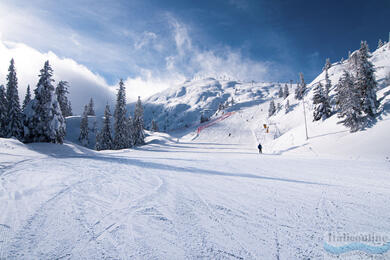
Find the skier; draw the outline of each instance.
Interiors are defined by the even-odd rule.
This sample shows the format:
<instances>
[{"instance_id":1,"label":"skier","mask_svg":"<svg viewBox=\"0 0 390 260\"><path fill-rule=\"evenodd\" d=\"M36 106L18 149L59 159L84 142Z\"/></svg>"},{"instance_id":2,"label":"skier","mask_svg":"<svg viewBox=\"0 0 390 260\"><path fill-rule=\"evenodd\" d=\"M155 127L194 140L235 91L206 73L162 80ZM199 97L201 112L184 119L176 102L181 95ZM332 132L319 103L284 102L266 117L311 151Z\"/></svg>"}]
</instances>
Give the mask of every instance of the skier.
<instances>
[{"instance_id":1,"label":"skier","mask_svg":"<svg viewBox=\"0 0 390 260\"><path fill-rule=\"evenodd\" d=\"M259 150L259 154L263 153L262 152L262 146L259 142L258 148Z\"/></svg>"}]
</instances>

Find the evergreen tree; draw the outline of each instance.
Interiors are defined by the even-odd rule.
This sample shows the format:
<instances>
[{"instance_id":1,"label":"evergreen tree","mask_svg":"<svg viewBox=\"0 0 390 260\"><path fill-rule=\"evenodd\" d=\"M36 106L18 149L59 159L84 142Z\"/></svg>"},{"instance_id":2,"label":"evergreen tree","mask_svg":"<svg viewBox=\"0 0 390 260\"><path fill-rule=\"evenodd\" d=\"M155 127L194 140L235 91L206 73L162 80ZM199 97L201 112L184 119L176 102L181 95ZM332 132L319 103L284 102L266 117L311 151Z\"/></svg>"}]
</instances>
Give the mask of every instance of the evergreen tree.
<instances>
[{"instance_id":1,"label":"evergreen tree","mask_svg":"<svg viewBox=\"0 0 390 260\"><path fill-rule=\"evenodd\" d=\"M59 82L56 89L56 93L57 97L62 113L63 117L73 116L72 115L72 110L70 101L68 99L67 94L69 94L68 88L69 86L67 81L59 81Z\"/></svg>"},{"instance_id":2,"label":"evergreen tree","mask_svg":"<svg viewBox=\"0 0 390 260\"><path fill-rule=\"evenodd\" d=\"M96 114L94 108L94 102L92 98L91 98L89 103L88 106L88 115L91 116L96 116Z\"/></svg>"},{"instance_id":3,"label":"evergreen tree","mask_svg":"<svg viewBox=\"0 0 390 260\"><path fill-rule=\"evenodd\" d=\"M289 95L289 91L288 86L289 85L285 84L283 94L283 98L286 99Z\"/></svg>"},{"instance_id":4,"label":"evergreen tree","mask_svg":"<svg viewBox=\"0 0 390 260\"><path fill-rule=\"evenodd\" d=\"M144 128L143 113L143 109L140 97L138 97L138 98L135 109L134 116L133 124L134 126L134 141L135 145L141 145L145 143L144 139L145 137Z\"/></svg>"},{"instance_id":5,"label":"evergreen tree","mask_svg":"<svg viewBox=\"0 0 390 260\"><path fill-rule=\"evenodd\" d=\"M63 118L61 109L59 105L53 84L53 71L48 61L46 61L43 68L40 72L39 81L35 90L34 89L35 96L33 100L29 102L24 111L25 119L24 123L25 127L24 137L26 142L38 142L63 143L66 127L64 118Z\"/></svg>"},{"instance_id":6,"label":"evergreen tree","mask_svg":"<svg viewBox=\"0 0 390 260\"><path fill-rule=\"evenodd\" d=\"M278 94L278 97L281 98L284 96L283 90L284 89L280 86Z\"/></svg>"},{"instance_id":7,"label":"evergreen tree","mask_svg":"<svg viewBox=\"0 0 390 260\"><path fill-rule=\"evenodd\" d=\"M306 82L305 84L303 73L300 73L300 83L296 85L298 86L297 87L295 93L295 98L299 100L302 100L304 95L306 91Z\"/></svg>"},{"instance_id":8,"label":"evergreen tree","mask_svg":"<svg viewBox=\"0 0 390 260\"><path fill-rule=\"evenodd\" d=\"M129 138L127 121L126 114L127 114L126 103L125 88L122 78L119 83L119 87L117 95L117 100L115 109L114 114L114 138L113 142L115 150L116 149L123 149L128 148L132 145L129 144Z\"/></svg>"},{"instance_id":9,"label":"evergreen tree","mask_svg":"<svg viewBox=\"0 0 390 260\"><path fill-rule=\"evenodd\" d=\"M22 108L23 113L25 109L28 104L31 100L31 96L30 85L28 85L27 90L23 103Z\"/></svg>"},{"instance_id":10,"label":"evergreen tree","mask_svg":"<svg viewBox=\"0 0 390 260\"><path fill-rule=\"evenodd\" d=\"M378 44L377 50L378 49L380 48L384 45L381 39L379 39Z\"/></svg>"},{"instance_id":11,"label":"evergreen tree","mask_svg":"<svg viewBox=\"0 0 390 260\"><path fill-rule=\"evenodd\" d=\"M269 111L269 117L270 117L275 114L276 110L276 109L275 105L274 100L271 100L269 107L268 113Z\"/></svg>"},{"instance_id":12,"label":"evergreen tree","mask_svg":"<svg viewBox=\"0 0 390 260\"><path fill-rule=\"evenodd\" d=\"M129 147L133 147L135 144L134 136L135 136L134 122L131 116L129 116L126 121L127 125L127 129L128 139Z\"/></svg>"},{"instance_id":13,"label":"evergreen tree","mask_svg":"<svg viewBox=\"0 0 390 260\"><path fill-rule=\"evenodd\" d=\"M314 121L317 121L321 119L325 120L326 119L330 116L331 112L328 95L325 93L328 92L324 88L320 82L314 89L313 102L315 106L313 114Z\"/></svg>"},{"instance_id":14,"label":"evergreen tree","mask_svg":"<svg viewBox=\"0 0 390 260\"><path fill-rule=\"evenodd\" d=\"M97 128L97 119L95 116L93 123L92 130L94 135L96 136L97 134L98 129Z\"/></svg>"},{"instance_id":15,"label":"evergreen tree","mask_svg":"<svg viewBox=\"0 0 390 260\"><path fill-rule=\"evenodd\" d=\"M277 108L277 112L278 112L282 109L282 105L279 103L277 103L276 108Z\"/></svg>"},{"instance_id":16,"label":"evergreen tree","mask_svg":"<svg viewBox=\"0 0 390 260\"><path fill-rule=\"evenodd\" d=\"M290 108L289 100L287 100L285 106L285 113L287 114L289 112Z\"/></svg>"},{"instance_id":17,"label":"evergreen tree","mask_svg":"<svg viewBox=\"0 0 390 260\"><path fill-rule=\"evenodd\" d=\"M158 126L155 120L153 119L151 123L151 130L154 132L158 132L159 131Z\"/></svg>"},{"instance_id":18,"label":"evergreen tree","mask_svg":"<svg viewBox=\"0 0 390 260\"><path fill-rule=\"evenodd\" d=\"M0 138L6 137L7 114L7 103L6 98L5 89L3 85L0 85Z\"/></svg>"},{"instance_id":19,"label":"evergreen tree","mask_svg":"<svg viewBox=\"0 0 390 260\"><path fill-rule=\"evenodd\" d=\"M331 87L331 80L329 79L328 70L325 70L325 95L328 96L329 96L330 91Z\"/></svg>"},{"instance_id":20,"label":"evergreen tree","mask_svg":"<svg viewBox=\"0 0 390 260\"><path fill-rule=\"evenodd\" d=\"M327 69L331 68L331 66L332 66L329 58L327 58L326 61L325 65L323 69L324 70L329 70Z\"/></svg>"},{"instance_id":21,"label":"evergreen tree","mask_svg":"<svg viewBox=\"0 0 390 260\"><path fill-rule=\"evenodd\" d=\"M111 130L111 114L109 105L107 104L105 109L104 116L103 125L101 130L97 136L96 137L96 144L95 149L99 151L102 150L108 150L113 149L113 144ZM89 105L88 108L89 110Z\"/></svg>"},{"instance_id":22,"label":"evergreen tree","mask_svg":"<svg viewBox=\"0 0 390 260\"><path fill-rule=\"evenodd\" d=\"M358 53L358 60L356 70L356 87L359 89L361 97L361 104L363 112L369 117L374 117L376 113L377 108L379 104L377 100L376 91L377 87L377 83L375 79L375 69L373 65L369 60L370 56L368 46L366 42L362 41L361 46Z\"/></svg>"},{"instance_id":23,"label":"evergreen tree","mask_svg":"<svg viewBox=\"0 0 390 260\"><path fill-rule=\"evenodd\" d=\"M219 112L220 111L224 110L224 104L222 103L220 103L218 107Z\"/></svg>"},{"instance_id":24,"label":"evergreen tree","mask_svg":"<svg viewBox=\"0 0 390 260\"><path fill-rule=\"evenodd\" d=\"M339 118L343 118L343 120L338 122L349 128L351 132L355 132L363 127L364 120L361 113L360 96L359 89L355 87L354 81L350 74L345 70L343 75L340 79L338 84L336 87L336 96L338 103L339 108L338 115Z\"/></svg>"},{"instance_id":25,"label":"evergreen tree","mask_svg":"<svg viewBox=\"0 0 390 260\"><path fill-rule=\"evenodd\" d=\"M200 123L203 123L209 121L209 119L205 116L204 115L202 112L200 119Z\"/></svg>"},{"instance_id":26,"label":"evergreen tree","mask_svg":"<svg viewBox=\"0 0 390 260\"><path fill-rule=\"evenodd\" d=\"M8 67L7 84L6 96L7 104L7 109L6 107L7 114L6 137L10 137L13 136L20 139L23 135L23 123L22 116L19 99L18 90L18 82L15 68L14 61L15 60L11 59L9 69Z\"/></svg>"},{"instance_id":27,"label":"evergreen tree","mask_svg":"<svg viewBox=\"0 0 390 260\"><path fill-rule=\"evenodd\" d=\"M81 119L80 126L80 134L78 139L83 146L88 146L89 142L88 136L89 134L88 121L88 107L89 106L85 105L83 114Z\"/></svg>"}]
</instances>

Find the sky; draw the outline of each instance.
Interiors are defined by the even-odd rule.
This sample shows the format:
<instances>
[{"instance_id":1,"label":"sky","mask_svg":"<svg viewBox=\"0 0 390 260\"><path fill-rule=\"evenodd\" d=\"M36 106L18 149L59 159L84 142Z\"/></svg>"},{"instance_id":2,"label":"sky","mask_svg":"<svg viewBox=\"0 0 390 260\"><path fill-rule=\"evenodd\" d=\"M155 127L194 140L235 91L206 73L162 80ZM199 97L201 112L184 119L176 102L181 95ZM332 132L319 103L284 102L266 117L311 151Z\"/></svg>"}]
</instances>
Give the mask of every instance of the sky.
<instances>
[{"instance_id":1,"label":"sky","mask_svg":"<svg viewBox=\"0 0 390 260\"><path fill-rule=\"evenodd\" d=\"M255 0L210 0L206 1L170 0L159 1L155 0L55 0L1 0L0 5L0 83L4 83L10 58L15 57L22 96L27 85L36 86L38 72L46 58L52 62L56 80L69 80L71 87L71 95L76 110L80 110L90 97L96 98L98 106L104 107L105 103L112 103L119 78L125 79L128 101L133 101L139 96L145 98L170 86L179 84L188 79L208 77L226 78L247 81L280 81L297 80L299 72L303 72L308 83L321 71L326 58L334 62L346 57L349 50L358 49L361 40L367 40L372 49L376 48L379 37L387 41L389 32L390 0L364 1L333 1L275 0L271 1Z\"/></svg>"}]
</instances>

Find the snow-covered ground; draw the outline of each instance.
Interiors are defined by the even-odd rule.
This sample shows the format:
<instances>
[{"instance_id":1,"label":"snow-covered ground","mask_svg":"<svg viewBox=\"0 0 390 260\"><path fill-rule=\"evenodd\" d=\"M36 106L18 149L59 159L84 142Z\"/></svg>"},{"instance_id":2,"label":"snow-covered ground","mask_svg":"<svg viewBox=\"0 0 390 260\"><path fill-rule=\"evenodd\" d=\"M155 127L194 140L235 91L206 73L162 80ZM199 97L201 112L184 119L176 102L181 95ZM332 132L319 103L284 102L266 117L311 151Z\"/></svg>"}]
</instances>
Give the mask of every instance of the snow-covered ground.
<instances>
[{"instance_id":1,"label":"snow-covered ground","mask_svg":"<svg viewBox=\"0 0 390 260\"><path fill-rule=\"evenodd\" d=\"M311 98L313 85L324 78L323 72L309 86L309 92L305 99L309 140L305 138L303 104L293 98L295 85L289 85L291 109L286 114L283 108L272 117L268 117L269 102L272 98L283 105L287 101L277 97L278 83L243 83L207 79L195 82L189 82L151 97L145 107L145 121L156 119L161 129L177 129L169 134L149 133L146 145L135 149L97 152L77 145L80 117L67 117L67 142L63 145L37 143L25 145L14 139L0 139L0 259L191 259L196 258L219 259L322 259L326 256L323 249L324 237L329 232L377 232L390 234L390 78L386 78L390 71L390 46L388 44L373 53L372 60L377 69L379 108L381 113L374 124L363 131L352 134L339 123L336 114L324 121L313 122ZM347 64L333 64L329 72L333 87ZM202 112L218 122L197 132L199 117ZM216 113L219 103L232 99L236 102L223 111ZM93 122L96 118L90 117L90 145L94 144ZM259 155L256 147L260 141L263 145L264 154ZM97 128L102 124L98 118Z\"/></svg>"},{"instance_id":2,"label":"snow-covered ground","mask_svg":"<svg viewBox=\"0 0 390 260\"><path fill-rule=\"evenodd\" d=\"M390 162L383 159L372 160L324 159L308 152L305 157L267 154L259 155L256 149L255 136L249 124L242 123L244 113L236 113L231 117L203 131L192 141L194 134L170 136L165 134L155 134L148 138L148 145L132 150L95 152L71 143L62 145L44 144L33 144L25 145L11 139L0 139L0 259L95 259L99 258L120 259L190 259L195 258L226 259L315 259L324 257L323 239L327 231L371 232L390 232Z\"/></svg>"}]
</instances>

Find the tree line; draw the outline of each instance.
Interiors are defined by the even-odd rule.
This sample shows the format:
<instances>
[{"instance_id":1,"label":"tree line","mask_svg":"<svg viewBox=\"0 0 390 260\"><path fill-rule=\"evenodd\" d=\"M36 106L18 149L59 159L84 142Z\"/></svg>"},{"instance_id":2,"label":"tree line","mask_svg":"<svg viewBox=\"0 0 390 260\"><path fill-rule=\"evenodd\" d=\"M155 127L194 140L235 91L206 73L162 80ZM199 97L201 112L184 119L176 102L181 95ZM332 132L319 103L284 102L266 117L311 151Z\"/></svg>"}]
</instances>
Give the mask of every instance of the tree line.
<instances>
[{"instance_id":1,"label":"tree line","mask_svg":"<svg viewBox=\"0 0 390 260\"><path fill-rule=\"evenodd\" d=\"M368 60L371 56L367 42L362 41L360 49L352 54L349 54L348 63L345 67L343 75L334 86L334 90L335 94L331 97L330 92L332 85L328 72L332 65L328 58L324 67L325 77L324 84L320 82L314 86L312 102L314 106L313 117L313 121L325 120L335 114L341 119L338 123L343 125L349 128L352 133L363 129L376 117L379 104L376 94L377 86L377 82L374 75L375 71L374 65ZM295 90L295 99L302 100L307 93L307 87L302 73L300 73L300 79ZM275 105L274 100L271 100L269 107L269 116L274 115L278 109ZM278 96L286 98L289 94L287 84L283 90L280 86ZM287 99L286 108L286 113L288 112L289 104ZM377 48L381 48L383 45L380 40Z\"/></svg>"},{"instance_id":2,"label":"tree line","mask_svg":"<svg viewBox=\"0 0 390 260\"><path fill-rule=\"evenodd\" d=\"M145 144L145 138L143 114L143 106L140 97L138 97L133 117L127 115L125 86L121 78L119 85L114 113L113 116L111 113L110 106L107 104L105 108L102 128L96 135L96 140L95 149L98 150L123 149ZM80 131L79 140L83 146L89 145L89 131L88 116L95 116L92 97L89 104L85 105L80 124ZM112 128L112 116L114 117L113 131Z\"/></svg>"},{"instance_id":3,"label":"tree line","mask_svg":"<svg viewBox=\"0 0 390 260\"><path fill-rule=\"evenodd\" d=\"M56 87L54 87L53 71L48 61L45 62L44 66L40 71L38 83L34 91L34 98L31 94L29 85L21 108L18 93L18 82L14 59L11 59L6 79L7 81L6 88L0 85L0 137L8 138L13 137L26 143L36 142L63 143L66 131L65 121L64 117L72 115L72 111L71 104L66 95L68 94L68 83L65 81L60 81Z\"/></svg>"},{"instance_id":4,"label":"tree line","mask_svg":"<svg viewBox=\"0 0 390 260\"><path fill-rule=\"evenodd\" d=\"M57 143L62 144L66 134L66 126L65 117L72 116L72 108L71 103L67 96L69 85L67 81L59 81L56 87L54 86L53 71L48 61L44 62L44 67L40 70L39 79L34 92L34 97L32 97L30 86L27 87L27 91L21 107L18 92L18 81L16 72L14 59L11 59L6 80L6 88L0 84L0 137L7 138L14 137L25 143L40 142ZM115 109L114 114L114 130L112 135L111 124L111 116L109 104L106 105L103 122L103 127L96 136L96 150L113 149L122 149L144 144L145 135L144 130L143 113L143 109L141 101L139 96L136 106L133 118L127 116L125 89L124 82L120 80ZM80 135L79 140L84 145L88 145L88 115L95 115L93 100L91 97L89 104L85 106L80 125Z\"/></svg>"}]
</instances>

